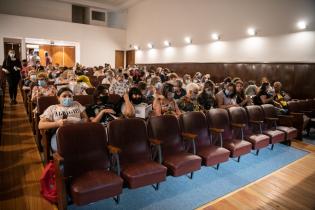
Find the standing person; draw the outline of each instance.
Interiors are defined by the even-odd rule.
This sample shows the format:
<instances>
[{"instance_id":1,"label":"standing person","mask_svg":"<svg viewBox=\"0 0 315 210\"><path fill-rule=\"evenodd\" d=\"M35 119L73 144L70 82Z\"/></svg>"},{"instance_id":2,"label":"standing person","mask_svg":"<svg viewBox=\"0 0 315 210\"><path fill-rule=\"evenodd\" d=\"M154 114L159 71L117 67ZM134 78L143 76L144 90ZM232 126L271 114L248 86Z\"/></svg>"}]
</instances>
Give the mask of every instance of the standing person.
<instances>
[{"instance_id":1,"label":"standing person","mask_svg":"<svg viewBox=\"0 0 315 210\"><path fill-rule=\"evenodd\" d=\"M46 66L45 64L46 67L50 65L51 63L52 65L52 59L50 55L49 57L49 54L46 50L45 55L45 62Z\"/></svg>"},{"instance_id":2,"label":"standing person","mask_svg":"<svg viewBox=\"0 0 315 210\"><path fill-rule=\"evenodd\" d=\"M21 65L21 61L17 58L15 56L15 51L13 50L9 50L8 55L4 60L3 62L2 69L6 74L6 77L9 85L10 105L17 104L16 98L18 85L19 81L21 77L20 75Z\"/></svg>"}]
</instances>

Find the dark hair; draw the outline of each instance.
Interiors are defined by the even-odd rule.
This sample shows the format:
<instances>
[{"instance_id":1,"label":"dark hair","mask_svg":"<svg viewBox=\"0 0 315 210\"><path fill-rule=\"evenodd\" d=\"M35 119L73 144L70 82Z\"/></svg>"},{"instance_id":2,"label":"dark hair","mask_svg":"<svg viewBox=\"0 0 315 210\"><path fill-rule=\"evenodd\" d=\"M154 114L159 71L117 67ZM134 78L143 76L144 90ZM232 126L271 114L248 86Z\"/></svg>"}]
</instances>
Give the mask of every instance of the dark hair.
<instances>
[{"instance_id":1,"label":"dark hair","mask_svg":"<svg viewBox=\"0 0 315 210\"><path fill-rule=\"evenodd\" d=\"M233 94L229 96L231 97L229 98L233 98L236 94L236 87L235 83L230 82L227 84L227 88L232 86L233 88Z\"/></svg>"},{"instance_id":2,"label":"dark hair","mask_svg":"<svg viewBox=\"0 0 315 210\"><path fill-rule=\"evenodd\" d=\"M62 89L61 87L57 93L58 98L62 93L68 91L72 93L73 94L72 90L68 87L62 87Z\"/></svg>"},{"instance_id":3,"label":"dark hair","mask_svg":"<svg viewBox=\"0 0 315 210\"><path fill-rule=\"evenodd\" d=\"M213 81L211 80L209 80L204 83L204 88L207 87L212 87L214 91L215 87L215 85Z\"/></svg>"},{"instance_id":4,"label":"dark hair","mask_svg":"<svg viewBox=\"0 0 315 210\"><path fill-rule=\"evenodd\" d=\"M174 86L173 85L169 83L165 83L163 86L162 91L162 95L165 97L167 97L167 93L170 92L174 92Z\"/></svg>"},{"instance_id":5,"label":"dark hair","mask_svg":"<svg viewBox=\"0 0 315 210\"><path fill-rule=\"evenodd\" d=\"M141 81L138 83L138 88L141 90L146 90L147 84L145 82Z\"/></svg>"},{"instance_id":6,"label":"dark hair","mask_svg":"<svg viewBox=\"0 0 315 210\"><path fill-rule=\"evenodd\" d=\"M269 83L262 83L261 87L260 88L260 92L266 92L267 90L267 86L269 86Z\"/></svg>"},{"instance_id":7,"label":"dark hair","mask_svg":"<svg viewBox=\"0 0 315 210\"><path fill-rule=\"evenodd\" d=\"M223 81L224 84L229 83L231 83L231 77L226 77Z\"/></svg>"}]
</instances>

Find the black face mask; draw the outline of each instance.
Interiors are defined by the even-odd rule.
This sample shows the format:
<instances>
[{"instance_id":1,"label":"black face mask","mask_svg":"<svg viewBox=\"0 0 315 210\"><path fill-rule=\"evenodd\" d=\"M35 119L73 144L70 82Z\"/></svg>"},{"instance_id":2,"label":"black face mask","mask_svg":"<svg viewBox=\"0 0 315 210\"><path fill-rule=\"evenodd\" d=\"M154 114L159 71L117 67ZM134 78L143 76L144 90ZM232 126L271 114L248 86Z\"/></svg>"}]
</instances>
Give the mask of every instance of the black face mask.
<instances>
[{"instance_id":1,"label":"black face mask","mask_svg":"<svg viewBox=\"0 0 315 210\"><path fill-rule=\"evenodd\" d=\"M136 105L140 104L142 102L142 98L131 98L131 102Z\"/></svg>"},{"instance_id":2,"label":"black face mask","mask_svg":"<svg viewBox=\"0 0 315 210\"><path fill-rule=\"evenodd\" d=\"M108 101L108 96L100 96L99 99L102 103L102 104L106 104Z\"/></svg>"}]
</instances>

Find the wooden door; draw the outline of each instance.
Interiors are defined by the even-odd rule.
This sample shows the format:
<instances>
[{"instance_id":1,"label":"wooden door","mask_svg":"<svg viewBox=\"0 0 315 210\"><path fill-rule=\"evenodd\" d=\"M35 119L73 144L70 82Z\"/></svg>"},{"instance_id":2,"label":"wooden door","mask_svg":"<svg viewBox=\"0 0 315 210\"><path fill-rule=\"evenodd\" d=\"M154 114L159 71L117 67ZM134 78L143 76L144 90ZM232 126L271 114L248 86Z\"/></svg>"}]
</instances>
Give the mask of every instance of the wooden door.
<instances>
[{"instance_id":1,"label":"wooden door","mask_svg":"<svg viewBox=\"0 0 315 210\"><path fill-rule=\"evenodd\" d=\"M67 67L73 67L75 64L75 47L73 46L64 46L64 54L63 52L64 59L64 63L63 65Z\"/></svg>"},{"instance_id":2,"label":"wooden door","mask_svg":"<svg viewBox=\"0 0 315 210\"><path fill-rule=\"evenodd\" d=\"M126 67L129 65L134 65L135 63L135 50L130 50L126 52Z\"/></svg>"},{"instance_id":3,"label":"wooden door","mask_svg":"<svg viewBox=\"0 0 315 210\"><path fill-rule=\"evenodd\" d=\"M124 67L124 51L120 51L116 50L115 53L115 68Z\"/></svg>"}]
</instances>

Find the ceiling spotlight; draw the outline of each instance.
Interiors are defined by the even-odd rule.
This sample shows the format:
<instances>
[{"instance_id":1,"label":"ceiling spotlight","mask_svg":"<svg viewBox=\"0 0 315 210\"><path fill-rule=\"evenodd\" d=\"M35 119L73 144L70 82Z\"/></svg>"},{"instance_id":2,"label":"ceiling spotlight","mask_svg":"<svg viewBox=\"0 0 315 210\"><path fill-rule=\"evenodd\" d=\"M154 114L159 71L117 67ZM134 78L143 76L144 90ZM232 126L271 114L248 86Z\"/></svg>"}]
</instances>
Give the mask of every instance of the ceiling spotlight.
<instances>
[{"instance_id":1,"label":"ceiling spotlight","mask_svg":"<svg viewBox=\"0 0 315 210\"><path fill-rule=\"evenodd\" d=\"M141 48L139 46L135 45L134 48L135 50L139 50Z\"/></svg>"},{"instance_id":2,"label":"ceiling spotlight","mask_svg":"<svg viewBox=\"0 0 315 210\"><path fill-rule=\"evenodd\" d=\"M255 28L248 28L247 31L248 35L253 36L257 35L256 34L256 32Z\"/></svg>"},{"instance_id":3,"label":"ceiling spotlight","mask_svg":"<svg viewBox=\"0 0 315 210\"><path fill-rule=\"evenodd\" d=\"M164 40L164 44L167 48L168 47L172 44L170 42L166 40L165 42Z\"/></svg>"},{"instance_id":4,"label":"ceiling spotlight","mask_svg":"<svg viewBox=\"0 0 315 210\"><path fill-rule=\"evenodd\" d=\"M306 28L306 22L304 21L299 21L297 24L298 29L302 30Z\"/></svg>"},{"instance_id":5,"label":"ceiling spotlight","mask_svg":"<svg viewBox=\"0 0 315 210\"><path fill-rule=\"evenodd\" d=\"M186 37L185 40L185 41L187 44L191 44L192 43L192 39L190 37Z\"/></svg>"},{"instance_id":6,"label":"ceiling spotlight","mask_svg":"<svg viewBox=\"0 0 315 210\"><path fill-rule=\"evenodd\" d=\"M216 41L220 39L220 35L218 33L214 33L211 35L212 39Z\"/></svg>"},{"instance_id":7,"label":"ceiling spotlight","mask_svg":"<svg viewBox=\"0 0 315 210\"><path fill-rule=\"evenodd\" d=\"M148 45L147 45L149 49L152 49L153 48L153 44L152 43L148 43Z\"/></svg>"}]
</instances>

